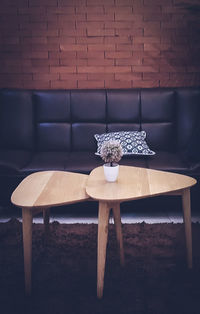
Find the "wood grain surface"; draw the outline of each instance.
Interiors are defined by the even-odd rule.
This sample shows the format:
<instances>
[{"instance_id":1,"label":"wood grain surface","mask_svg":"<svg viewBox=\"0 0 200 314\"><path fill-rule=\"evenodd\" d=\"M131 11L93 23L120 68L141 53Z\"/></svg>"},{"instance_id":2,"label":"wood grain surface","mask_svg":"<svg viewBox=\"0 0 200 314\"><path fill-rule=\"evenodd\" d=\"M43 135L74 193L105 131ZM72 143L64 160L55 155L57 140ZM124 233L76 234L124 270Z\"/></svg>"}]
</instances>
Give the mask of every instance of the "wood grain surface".
<instances>
[{"instance_id":1,"label":"wood grain surface","mask_svg":"<svg viewBox=\"0 0 200 314\"><path fill-rule=\"evenodd\" d=\"M19 185L13 193L11 199L12 203L20 207L27 208L40 207L45 208L54 206L59 205L59 206L63 205L77 202L89 199L88 195L86 193L85 188L88 175L69 172L59 171L44 171L32 174L25 178Z\"/></svg>"},{"instance_id":2,"label":"wood grain surface","mask_svg":"<svg viewBox=\"0 0 200 314\"><path fill-rule=\"evenodd\" d=\"M143 198L153 196L159 195L167 193L174 191L179 191L192 186L196 184L196 180L188 176L168 172L149 169L136 167L120 166L119 171L119 176L116 182L106 182L103 171L103 167L99 167L94 169L89 176L86 187L86 191L88 195L94 199L104 201L125 201Z\"/></svg>"}]
</instances>

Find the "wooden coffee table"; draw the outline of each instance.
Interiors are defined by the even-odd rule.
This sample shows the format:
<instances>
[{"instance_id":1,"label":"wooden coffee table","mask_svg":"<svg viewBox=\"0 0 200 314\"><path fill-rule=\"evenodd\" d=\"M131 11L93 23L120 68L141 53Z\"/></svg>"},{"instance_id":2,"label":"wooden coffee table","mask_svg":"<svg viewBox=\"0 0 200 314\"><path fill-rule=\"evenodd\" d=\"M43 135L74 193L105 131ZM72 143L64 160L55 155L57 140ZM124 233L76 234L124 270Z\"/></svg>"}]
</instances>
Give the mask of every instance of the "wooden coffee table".
<instances>
[{"instance_id":1,"label":"wooden coffee table","mask_svg":"<svg viewBox=\"0 0 200 314\"><path fill-rule=\"evenodd\" d=\"M48 232L49 220L49 209L54 206L58 206L75 203L88 200L89 198L85 190L86 182L88 177L87 175L68 172L60 171L45 171L39 172L30 175L23 180L12 194L11 199L12 203L17 206L22 208L23 237L24 255L25 288L26 295L31 295L31 280L32 258L32 220L34 215L43 211L44 223L46 233Z\"/></svg>"},{"instance_id":2,"label":"wooden coffee table","mask_svg":"<svg viewBox=\"0 0 200 314\"><path fill-rule=\"evenodd\" d=\"M11 200L14 205L22 208L23 235L24 257L25 285L25 291L28 296L31 292L32 247L32 221L34 215L43 212L45 231L48 234L49 220L49 209L54 206L58 206L85 201L91 198L99 201L97 268L97 295L100 299L103 295L105 266L109 216L111 208L113 210L114 220L119 248L121 265L124 265L124 254L120 210L120 203L124 201L133 200L164 194L171 195L181 195L182 199L185 228L187 256L188 267L192 268L192 246L191 223L190 192L190 187L196 184L196 180L187 176L172 173L134 167L120 166L119 179L114 183L107 183L104 178L103 167L99 167L93 170L89 176L70 172L58 171L44 171L35 173L30 175L23 180L12 194Z\"/></svg>"},{"instance_id":3,"label":"wooden coffee table","mask_svg":"<svg viewBox=\"0 0 200 314\"><path fill-rule=\"evenodd\" d=\"M105 181L103 170L103 167L95 168L89 175L86 187L87 194L92 198L99 201L98 241L97 274L97 294L98 298L102 298L103 294L106 252L108 233L108 227L110 210L113 210L114 219L120 252L120 259L122 266L124 263L124 255L122 234L120 212L120 203L126 201L134 200L161 195L178 195L182 196L183 216L184 216L186 243L187 259L188 267L192 269L192 244L191 221L190 188L192 186L196 184L196 180L188 176L167 172L135 167L120 166L118 180L112 184Z\"/></svg>"}]
</instances>

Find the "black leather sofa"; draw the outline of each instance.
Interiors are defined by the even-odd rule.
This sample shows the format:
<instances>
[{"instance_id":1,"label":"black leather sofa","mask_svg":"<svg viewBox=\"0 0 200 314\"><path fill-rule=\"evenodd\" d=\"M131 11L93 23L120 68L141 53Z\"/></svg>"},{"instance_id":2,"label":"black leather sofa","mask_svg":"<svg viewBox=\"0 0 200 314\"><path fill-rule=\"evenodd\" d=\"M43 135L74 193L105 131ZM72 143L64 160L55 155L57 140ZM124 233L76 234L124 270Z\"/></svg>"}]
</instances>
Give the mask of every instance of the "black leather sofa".
<instances>
[{"instance_id":1,"label":"black leather sofa","mask_svg":"<svg viewBox=\"0 0 200 314\"><path fill-rule=\"evenodd\" d=\"M147 134L147 142L151 149L157 153L153 156L135 156L125 157L121 160L121 164L157 169L187 174L199 179L200 175L199 131L200 111L200 88L192 88L143 89L123 90L36 90L20 90L4 89L0 90L0 203L4 204L10 202L10 195L20 181L32 172L44 170L61 170L85 173L89 173L93 168L103 164L102 160L94 154L96 150L96 142L93 134L122 130L145 130Z\"/></svg>"}]
</instances>

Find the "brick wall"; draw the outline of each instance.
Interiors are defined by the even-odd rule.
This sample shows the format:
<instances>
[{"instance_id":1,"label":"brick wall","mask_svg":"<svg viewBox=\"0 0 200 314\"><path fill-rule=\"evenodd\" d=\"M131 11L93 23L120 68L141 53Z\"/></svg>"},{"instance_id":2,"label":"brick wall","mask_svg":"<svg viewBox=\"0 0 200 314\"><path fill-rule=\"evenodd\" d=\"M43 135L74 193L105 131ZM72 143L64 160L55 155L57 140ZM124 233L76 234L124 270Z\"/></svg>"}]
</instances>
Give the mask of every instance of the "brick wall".
<instances>
[{"instance_id":1,"label":"brick wall","mask_svg":"<svg viewBox=\"0 0 200 314\"><path fill-rule=\"evenodd\" d=\"M200 43L199 39L200 27L200 0L63 0L1 0L0 5L0 87L8 87L41 89L90 88L117 88L187 86L200 85Z\"/></svg>"}]
</instances>

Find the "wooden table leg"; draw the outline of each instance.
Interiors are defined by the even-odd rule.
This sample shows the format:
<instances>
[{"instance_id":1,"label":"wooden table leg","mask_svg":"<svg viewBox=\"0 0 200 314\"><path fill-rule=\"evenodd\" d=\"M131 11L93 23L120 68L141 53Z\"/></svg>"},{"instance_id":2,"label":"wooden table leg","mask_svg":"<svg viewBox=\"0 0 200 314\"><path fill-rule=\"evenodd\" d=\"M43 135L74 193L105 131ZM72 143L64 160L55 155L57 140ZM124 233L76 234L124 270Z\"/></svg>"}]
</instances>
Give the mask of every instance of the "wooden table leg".
<instances>
[{"instance_id":1,"label":"wooden table leg","mask_svg":"<svg viewBox=\"0 0 200 314\"><path fill-rule=\"evenodd\" d=\"M184 220L185 232L186 244L187 256L187 260L188 268L192 268L192 238L191 219L191 209L190 192L190 188L186 188L188 189L184 189L182 195L182 203Z\"/></svg>"},{"instance_id":2,"label":"wooden table leg","mask_svg":"<svg viewBox=\"0 0 200 314\"><path fill-rule=\"evenodd\" d=\"M45 238L47 239L49 235L49 222L50 212L50 208L47 208L43 210L43 216L44 226Z\"/></svg>"},{"instance_id":3,"label":"wooden table leg","mask_svg":"<svg viewBox=\"0 0 200 314\"><path fill-rule=\"evenodd\" d=\"M97 263L97 296L98 298L102 298L103 294L104 282L105 264L106 258L106 252L108 235L108 231L109 217L110 209L109 205L105 202L99 202L99 206L98 227L98 242Z\"/></svg>"},{"instance_id":4,"label":"wooden table leg","mask_svg":"<svg viewBox=\"0 0 200 314\"><path fill-rule=\"evenodd\" d=\"M32 282L31 284L32 260L32 214L31 209L27 209L23 208L22 211L23 232L23 240L24 260L24 264L25 284L25 293L28 295L32 294L31 293L31 288Z\"/></svg>"},{"instance_id":5,"label":"wooden table leg","mask_svg":"<svg viewBox=\"0 0 200 314\"><path fill-rule=\"evenodd\" d=\"M120 207L120 203L116 203L113 207L113 212L115 227L116 231L116 235L119 249L120 258L120 262L121 266L124 266L125 262L124 253L123 242L122 227L121 222Z\"/></svg>"}]
</instances>

